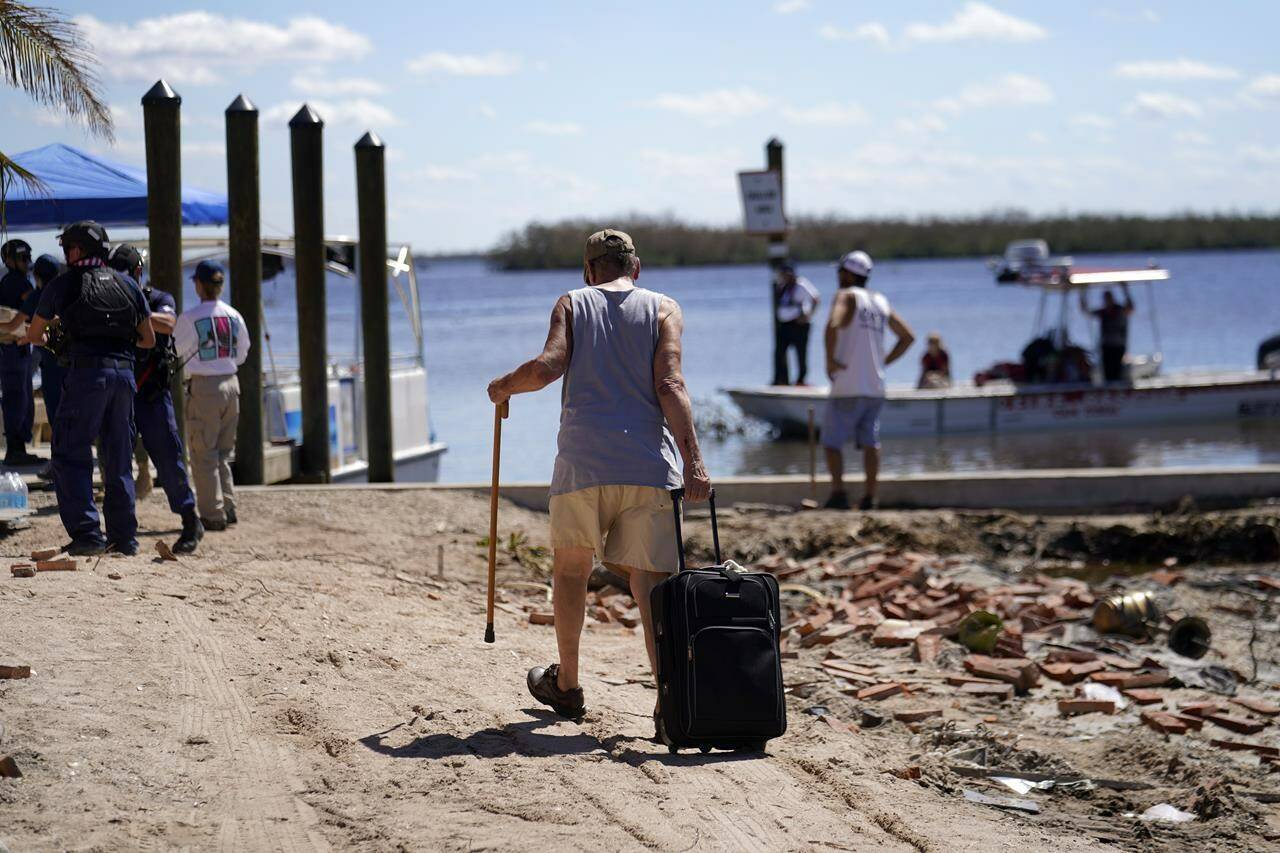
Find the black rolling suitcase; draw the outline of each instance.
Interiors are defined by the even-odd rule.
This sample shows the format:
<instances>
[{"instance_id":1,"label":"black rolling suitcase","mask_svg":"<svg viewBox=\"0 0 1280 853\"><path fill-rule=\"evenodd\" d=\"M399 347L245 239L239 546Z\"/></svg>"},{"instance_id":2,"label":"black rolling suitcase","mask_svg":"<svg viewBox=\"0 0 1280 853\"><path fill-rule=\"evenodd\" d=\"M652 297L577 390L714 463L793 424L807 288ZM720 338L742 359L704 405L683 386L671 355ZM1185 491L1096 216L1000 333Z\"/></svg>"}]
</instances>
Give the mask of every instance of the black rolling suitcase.
<instances>
[{"instance_id":1,"label":"black rolling suitcase","mask_svg":"<svg viewBox=\"0 0 1280 853\"><path fill-rule=\"evenodd\" d=\"M780 632L779 590L776 579L770 574L744 571L721 560L714 491L710 500L716 566L686 570L681 522L682 490L672 491L680 571L653 588L651 599L657 655L657 681L660 694L657 736L674 752L683 747L738 750L763 750L767 741L786 732L786 719L779 646Z\"/></svg>"}]
</instances>

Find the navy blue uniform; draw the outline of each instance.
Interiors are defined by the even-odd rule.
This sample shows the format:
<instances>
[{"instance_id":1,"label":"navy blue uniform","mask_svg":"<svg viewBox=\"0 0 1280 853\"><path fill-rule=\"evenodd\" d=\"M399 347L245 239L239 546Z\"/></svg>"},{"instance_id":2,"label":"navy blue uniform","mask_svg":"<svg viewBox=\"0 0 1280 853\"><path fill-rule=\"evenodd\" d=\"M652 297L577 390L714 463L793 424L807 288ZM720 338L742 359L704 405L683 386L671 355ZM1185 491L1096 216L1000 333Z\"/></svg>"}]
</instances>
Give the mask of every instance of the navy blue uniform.
<instances>
[{"instance_id":1,"label":"navy blue uniform","mask_svg":"<svg viewBox=\"0 0 1280 853\"><path fill-rule=\"evenodd\" d=\"M46 348L40 347L33 354L33 360L38 361L42 381L41 387L45 405L47 420L51 427L56 423L56 415L66 372L66 368L58 363L58 357ZM35 315L43 289L34 289L24 302L22 310L29 322Z\"/></svg>"},{"instance_id":2,"label":"navy blue uniform","mask_svg":"<svg viewBox=\"0 0 1280 853\"><path fill-rule=\"evenodd\" d=\"M181 515L194 510L195 504L183 458L184 454L167 376L158 375L158 357L169 347L171 336L157 332L155 350L139 350L137 354L137 393L134 403L136 425L147 453L155 464L160 483L165 492L172 512ZM164 313L176 317L176 303L169 293L154 287L148 287L143 289L150 314Z\"/></svg>"},{"instance_id":3,"label":"navy blue uniform","mask_svg":"<svg viewBox=\"0 0 1280 853\"><path fill-rule=\"evenodd\" d=\"M6 443L10 453L25 451L25 445L31 442L34 419L34 397L32 384L33 366L31 345L22 344L2 344L0 348L0 409L3 415L3 425ZM0 306L21 311L34 286L23 272L10 269L0 281Z\"/></svg>"},{"instance_id":4,"label":"navy blue uniform","mask_svg":"<svg viewBox=\"0 0 1280 853\"><path fill-rule=\"evenodd\" d=\"M94 272L90 266L73 266L43 287L36 315L48 320L58 315L70 338L67 351L70 360L57 413L52 459L60 516L74 543L112 545L123 550L136 549L135 497L132 464L135 430L133 407L135 389L133 340L122 335L87 334L77 328L68 310L79 299L83 275ZM93 442L100 438L104 485L105 543L93 497ZM149 314L141 290L129 278L104 268L125 286L138 321Z\"/></svg>"}]
</instances>

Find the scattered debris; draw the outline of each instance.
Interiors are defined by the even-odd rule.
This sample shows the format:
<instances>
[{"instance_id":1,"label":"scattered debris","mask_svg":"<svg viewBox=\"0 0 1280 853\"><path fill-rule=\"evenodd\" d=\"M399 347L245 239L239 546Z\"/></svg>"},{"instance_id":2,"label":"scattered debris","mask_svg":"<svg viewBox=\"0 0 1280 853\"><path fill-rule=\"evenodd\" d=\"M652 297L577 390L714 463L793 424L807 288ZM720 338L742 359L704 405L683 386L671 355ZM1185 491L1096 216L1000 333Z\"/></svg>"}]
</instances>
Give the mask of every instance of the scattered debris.
<instances>
[{"instance_id":1,"label":"scattered debris","mask_svg":"<svg viewBox=\"0 0 1280 853\"><path fill-rule=\"evenodd\" d=\"M12 756L0 757L0 777L7 778L22 778L22 774L15 760Z\"/></svg>"},{"instance_id":2,"label":"scattered debris","mask_svg":"<svg viewBox=\"0 0 1280 853\"><path fill-rule=\"evenodd\" d=\"M13 564L10 568L12 576L18 578L30 578L35 576L36 570L34 565L26 563Z\"/></svg>"},{"instance_id":3,"label":"scattered debris","mask_svg":"<svg viewBox=\"0 0 1280 853\"><path fill-rule=\"evenodd\" d=\"M555 620L554 613L546 611L534 611L529 613L529 620L530 624L539 625L554 625Z\"/></svg>"},{"instance_id":4,"label":"scattered debris","mask_svg":"<svg viewBox=\"0 0 1280 853\"><path fill-rule=\"evenodd\" d=\"M1191 813L1182 811L1167 803L1162 803L1151 807L1138 816L1140 820L1148 822L1153 821L1180 823L1196 820L1196 815Z\"/></svg>"},{"instance_id":5,"label":"scattered debris","mask_svg":"<svg viewBox=\"0 0 1280 853\"><path fill-rule=\"evenodd\" d=\"M24 665L0 665L0 679L26 679L31 677L32 672L30 666Z\"/></svg>"},{"instance_id":6,"label":"scattered debris","mask_svg":"<svg viewBox=\"0 0 1280 853\"><path fill-rule=\"evenodd\" d=\"M35 567L37 572L56 571L73 571L77 570L77 561L73 559L57 559L41 560L37 561Z\"/></svg>"},{"instance_id":7,"label":"scattered debris","mask_svg":"<svg viewBox=\"0 0 1280 853\"><path fill-rule=\"evenodd\" d=\"M1064 716L1072 716L1082 714L1094 713L1115 714L1116 706L1113 701L1082 699L1063 699L1058 701L1057 705L1059 713Z\"/></svg>"},{"instance_id":8,"label":"scattered debris","mask_svg":"<svg viewBox=\"0 0 1280 853\"><path fill-rule=\"evenodd\" d=\"M178 559L168 544L161 540L155 541L155 549L161 561L167 561L178 562Z\"/></svg>"},{"instance_id":9,"label":"scattered debris","mask_svg":"<svg viewBox=\"0 0 1280 853\"><path fill-rule=\"evenodd\" d=\"M966 789L962 792L965 799L974 803L1002 809L1019 811L1031 814L1039 814L1042 808L1034 801L1009 797L997 797L985 795L973 790Z\"/></svg>"}]
</instances>

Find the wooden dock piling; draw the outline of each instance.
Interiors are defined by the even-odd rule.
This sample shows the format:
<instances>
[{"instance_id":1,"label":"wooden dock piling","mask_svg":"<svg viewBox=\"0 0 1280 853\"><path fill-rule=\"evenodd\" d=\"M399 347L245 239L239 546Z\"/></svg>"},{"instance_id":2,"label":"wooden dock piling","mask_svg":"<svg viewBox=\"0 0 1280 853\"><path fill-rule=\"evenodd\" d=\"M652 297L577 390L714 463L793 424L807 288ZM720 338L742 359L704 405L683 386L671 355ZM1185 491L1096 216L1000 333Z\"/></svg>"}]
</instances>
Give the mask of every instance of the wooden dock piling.
<instances>
[{"instance_id":1,"label":"wooden dock piling","mask_svg":"<svg viewBox=\"0 0 1280 853\"><path fill-rule=\"evenodd\" d=\"M327 483L330 478L330 445L326 328L326 292L323 199L323 119L308 105L304 104L289 122L291 140L296 292L302 416L302 441L299 478L309 482Z\"/></svg>"},{"instance_id":2,"label":"wooden dock piling","mask_svg":"<svg viewBox=\"0 0 1280 853\"><path fill-rule=\"evenodd\" d=\"M243 315L250 339L248 357L238 372L241 392L234 475L237 483L259 485L264 483L264 437L262 362L262 279L260 218L258 110L242 93L225 110L229 235L229 269L232 305Z\"/></svg>"},{"instance_id":3,"label":"wooden dock piling","mask_svg":"<svg viewBox=\"0 0 1280 853\"><path fill-rule=\"evenodd\" d=\"M369 483L394 481L394 458L387 278L387 240L385 174L385 146L375 134L367 131L354 146L356 172L359 236L358 259L363 349L365 429Z\"/></svg>"}]
</instances>

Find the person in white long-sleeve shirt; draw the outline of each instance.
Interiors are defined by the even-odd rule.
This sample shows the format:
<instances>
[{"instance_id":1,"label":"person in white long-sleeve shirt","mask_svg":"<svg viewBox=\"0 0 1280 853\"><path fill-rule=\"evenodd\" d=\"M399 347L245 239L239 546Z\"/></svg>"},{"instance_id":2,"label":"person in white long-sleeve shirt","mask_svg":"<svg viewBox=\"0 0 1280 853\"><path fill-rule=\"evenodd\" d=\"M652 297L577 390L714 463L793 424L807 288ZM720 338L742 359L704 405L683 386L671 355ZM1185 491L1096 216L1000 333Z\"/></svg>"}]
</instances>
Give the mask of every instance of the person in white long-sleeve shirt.
<instances>
[{"instance_id":1,"label":"person in white long-sleeve shirt","mask_svg":"<svg viewBox=\"0 0 1280 853\"><path fill-rule=\"evenodd\" d=\"M240 313L220 299L225 276L222 266L206 259L198 264L193 278L200 305L180 314L174 332L175 347L188 375L185 412L192 473L202 523L207 530L221 530L237 522L230 458L235 448L240 394L237 371L247 358L250 342L247 327Z\"/></svg>"}]
</instances>

